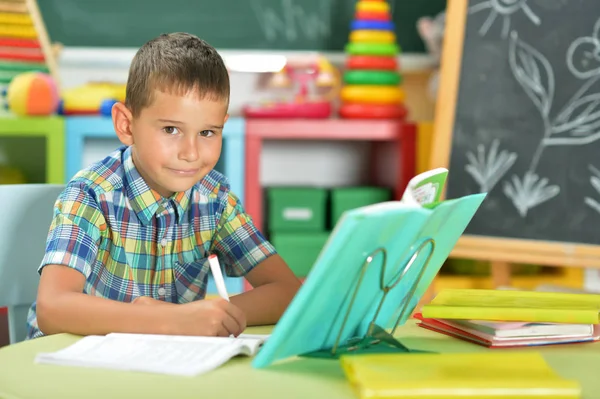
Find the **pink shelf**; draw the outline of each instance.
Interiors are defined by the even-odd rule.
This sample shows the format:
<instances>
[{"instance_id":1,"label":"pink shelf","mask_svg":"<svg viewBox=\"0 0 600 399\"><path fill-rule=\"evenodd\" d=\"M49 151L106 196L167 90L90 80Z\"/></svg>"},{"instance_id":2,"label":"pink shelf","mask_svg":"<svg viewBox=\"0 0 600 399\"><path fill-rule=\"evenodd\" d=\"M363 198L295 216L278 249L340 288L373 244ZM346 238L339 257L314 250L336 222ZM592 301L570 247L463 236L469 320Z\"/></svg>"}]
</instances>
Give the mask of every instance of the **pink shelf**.
<instances>
[{"instance_id":1,"label":"pink shelf","mask_svg":"<svg viewBox=\"0 0 600 399\"><path fill-rule=\"evenodd\" d=\"M300 139L315 140L350 140L373 141L388 141L396 139L403 134L402 127L406 123L399 121L390 121L382 120L378 121L348 120L340 119L318 120L256 119L246 119L246 137L260 137L264 139L291 139L296 140Z\"/></svg>"},{"instance_id":2,"label":"pink shelf","mask_svg":"<svg viewBox=\"0 0 600 399\"><path fill-rule=\"evenodd\" d=\"M260 159L262 151L262 142L269 139L280 140L344 140L367 141L387 141L395 144L399 159L395 192L395 197L399 199L410 179L414 176L415 170L416 142L416 126L411 123L392 120L388 121L384 120L372 121L336 119L322 120L309 120L261 119L246 119L246 132L245 207L257 227L262 231L263 225L263 201L262 188L260 184Z\"/></svg>"},{"instance_id":3,"label":"pink shelf","mask_svg":"<svg viewBox=\"0 0 600 399\"><path fill-rule=\"evenodd\" d=\"M377 142L381 145L374 146L372 159L376 159L378 149L391 146L398 158L394 194L395 199L400 199L408 182L415 175L416 143L416 124L394 120L356 120L334 119L317 120L287 119L246 119L245 194L244 206L259 230L263 231L263 192L260 183L260 160L263 140L349 140L356 141ZM245 281L245 290L251 289L250 285ZM371 173L375 176L375 168L371 167Z\"/></svg>"}]
</instances>

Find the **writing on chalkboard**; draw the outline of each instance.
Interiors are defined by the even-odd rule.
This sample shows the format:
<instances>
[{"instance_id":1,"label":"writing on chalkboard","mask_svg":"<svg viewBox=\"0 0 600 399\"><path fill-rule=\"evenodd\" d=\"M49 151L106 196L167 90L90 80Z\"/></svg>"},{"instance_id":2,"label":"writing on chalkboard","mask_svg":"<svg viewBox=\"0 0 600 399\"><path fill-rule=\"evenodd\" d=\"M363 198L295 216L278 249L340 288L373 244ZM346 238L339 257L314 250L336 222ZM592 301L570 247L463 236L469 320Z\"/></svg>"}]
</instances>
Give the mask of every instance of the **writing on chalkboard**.
<instances>
[{"instance_id":1,"label":"writing on chalkboard","mask_svg":"<svg viewBox=\"0 0 600 399\"><path fill-rule=\"evenodd\" d=\"M551 176L542 176L537 172L538 165L547 147L587 146L600 139L600 93L590 89L600 78L600 18L595 24L589 35L575 38L568 47L565 57L569 72L583 83L564 104L555 104L555 89L557 82L552 64L546 56L531 45L520 39L517 30L511 30L508 39L508 62L513 76L539 113L541 120L539 141L527 168L522 174L514 174L502 184L502 192L510 200L521 217L525 218L530 210L558 196L562 188L553 182ZM494 188L514 166L519 154L500 149L501 139L494 139L487 150L483 144L477 145L477 154L470 151L466 153L467 164L464 170L478 183L481 192L487 192ZM534 24L538 25L542 22L526 5L525 1L497 2L486 1L470 7L470 12L477 12L487 8L494 8L478 32L484 36L498 13L505 17L502 29L502 36L510 23L510 11L523 10ZM591 174L589 182L600 197L600 166L590 165L588 167ZM585 204L600 213L600 201L585 195L582 200Z\"/></svg>"},{"instance_id":2,"label":"writing on chalkboard","mask_svg":"<svg viewBox=\"0 0 600 399\"><path fill-rule=\"evenodd\" d=\"M329 37L330 32L330 6L327 1L321 1L318 10L308 11L306 7L291 0L281 0L279 4L272 4L263 5L260 0L251 0L251 4L253 11L266 38L269 42L273 42L283 37L290 42L294 42L304 38L311 40L316 40Z\"/></svg>"}]
</instances>

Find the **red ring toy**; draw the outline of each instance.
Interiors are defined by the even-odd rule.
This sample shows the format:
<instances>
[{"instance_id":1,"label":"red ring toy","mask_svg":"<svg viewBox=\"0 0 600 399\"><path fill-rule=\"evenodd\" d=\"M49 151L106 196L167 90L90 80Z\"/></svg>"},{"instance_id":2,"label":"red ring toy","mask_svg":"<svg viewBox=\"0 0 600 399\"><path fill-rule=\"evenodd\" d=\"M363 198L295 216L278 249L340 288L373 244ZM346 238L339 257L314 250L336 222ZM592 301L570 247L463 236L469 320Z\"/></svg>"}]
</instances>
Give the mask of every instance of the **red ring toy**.
<instances>
[{"instance_id":1,"label":"red ring toy","mask_svg":"<svg viewBox=\"0 0 600 399\"><path fill-rule=\"evenodd\" d=\"M389 13L373 11L357 11L354 19L363 20L388 21L392 20L391 19L391 15Z\"/></svg>"},{"instance_id":2,"label":"red ring toy","mask_svg":"<svg viewBox=\"0 0 600 399\"><path fill-rule=\"evenodd\" d=\"M365 69L388 70L396 70L398 67L398 65L396 57L382 56L348 56L346 63L346 69Z\"/></svg>"},{"instance_id":3,"label":"red ring toy","mask_svg":"<svg viewBox=\"0 0 600 399\"><path fill-rule=\"evenodd\" d=\"M340 117L348 119L401 119L405 118L408 112L406 108L403 104L371 104L347 103L340 106L339 113Z\"/></svg>"}]
</instances>

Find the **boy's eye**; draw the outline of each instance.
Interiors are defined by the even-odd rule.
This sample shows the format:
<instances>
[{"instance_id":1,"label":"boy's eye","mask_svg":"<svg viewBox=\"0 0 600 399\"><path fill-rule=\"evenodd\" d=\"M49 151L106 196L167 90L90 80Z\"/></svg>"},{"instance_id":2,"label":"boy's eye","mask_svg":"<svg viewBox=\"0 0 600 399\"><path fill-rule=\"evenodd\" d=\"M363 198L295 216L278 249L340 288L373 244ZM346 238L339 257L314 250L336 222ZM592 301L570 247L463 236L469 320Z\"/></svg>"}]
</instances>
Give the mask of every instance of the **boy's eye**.
<instances>
[{"instance_id":1,"label":"boy's eye","mask_svg":"<svg viewBox=\"0 0 600 399\"><path fill-rule=\"evenodd\" d=\"M178 129L176 127L172 126L168 126L163 128L163 131L168 134L174 134L178 133Z\"/></svg>"},{"instance_id":2,"label":"boy's eye","mask_svg":"<svg viewBox=\"0 0 600 399\"><path fill-rule=\"evenodd\" d=\"M212 130L205 130L200 132L200 135L204 137L210 137L215 134L214 133Z\"/></svg>"}]
</instances>

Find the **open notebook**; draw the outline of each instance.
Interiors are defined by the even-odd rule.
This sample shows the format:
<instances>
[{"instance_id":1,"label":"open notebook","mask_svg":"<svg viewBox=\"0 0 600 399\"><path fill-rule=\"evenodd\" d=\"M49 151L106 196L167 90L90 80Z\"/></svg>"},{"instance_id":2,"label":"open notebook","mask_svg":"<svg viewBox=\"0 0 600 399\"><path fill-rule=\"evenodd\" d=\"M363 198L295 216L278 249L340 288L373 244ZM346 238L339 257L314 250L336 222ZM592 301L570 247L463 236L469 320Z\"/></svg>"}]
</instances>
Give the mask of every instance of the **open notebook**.
<instances>
[{"instance_id":1,"label":"open notebook","mask_svg":"<svg viewBox=\"0 0 600 399\"><path fill-rule=\"evenodd\" d=\"M253 356L257 353L261 345L268 339L268 335L259 335L241 334L238 338L218 337L197 337L138 334L112 333L105 336L88 336L81 339L74 344L64 349L50 353L41 353L36 356L36 363L136 371L185 376L193 376L213 370L237 355Z\"/></svg>"}]
</instances>

